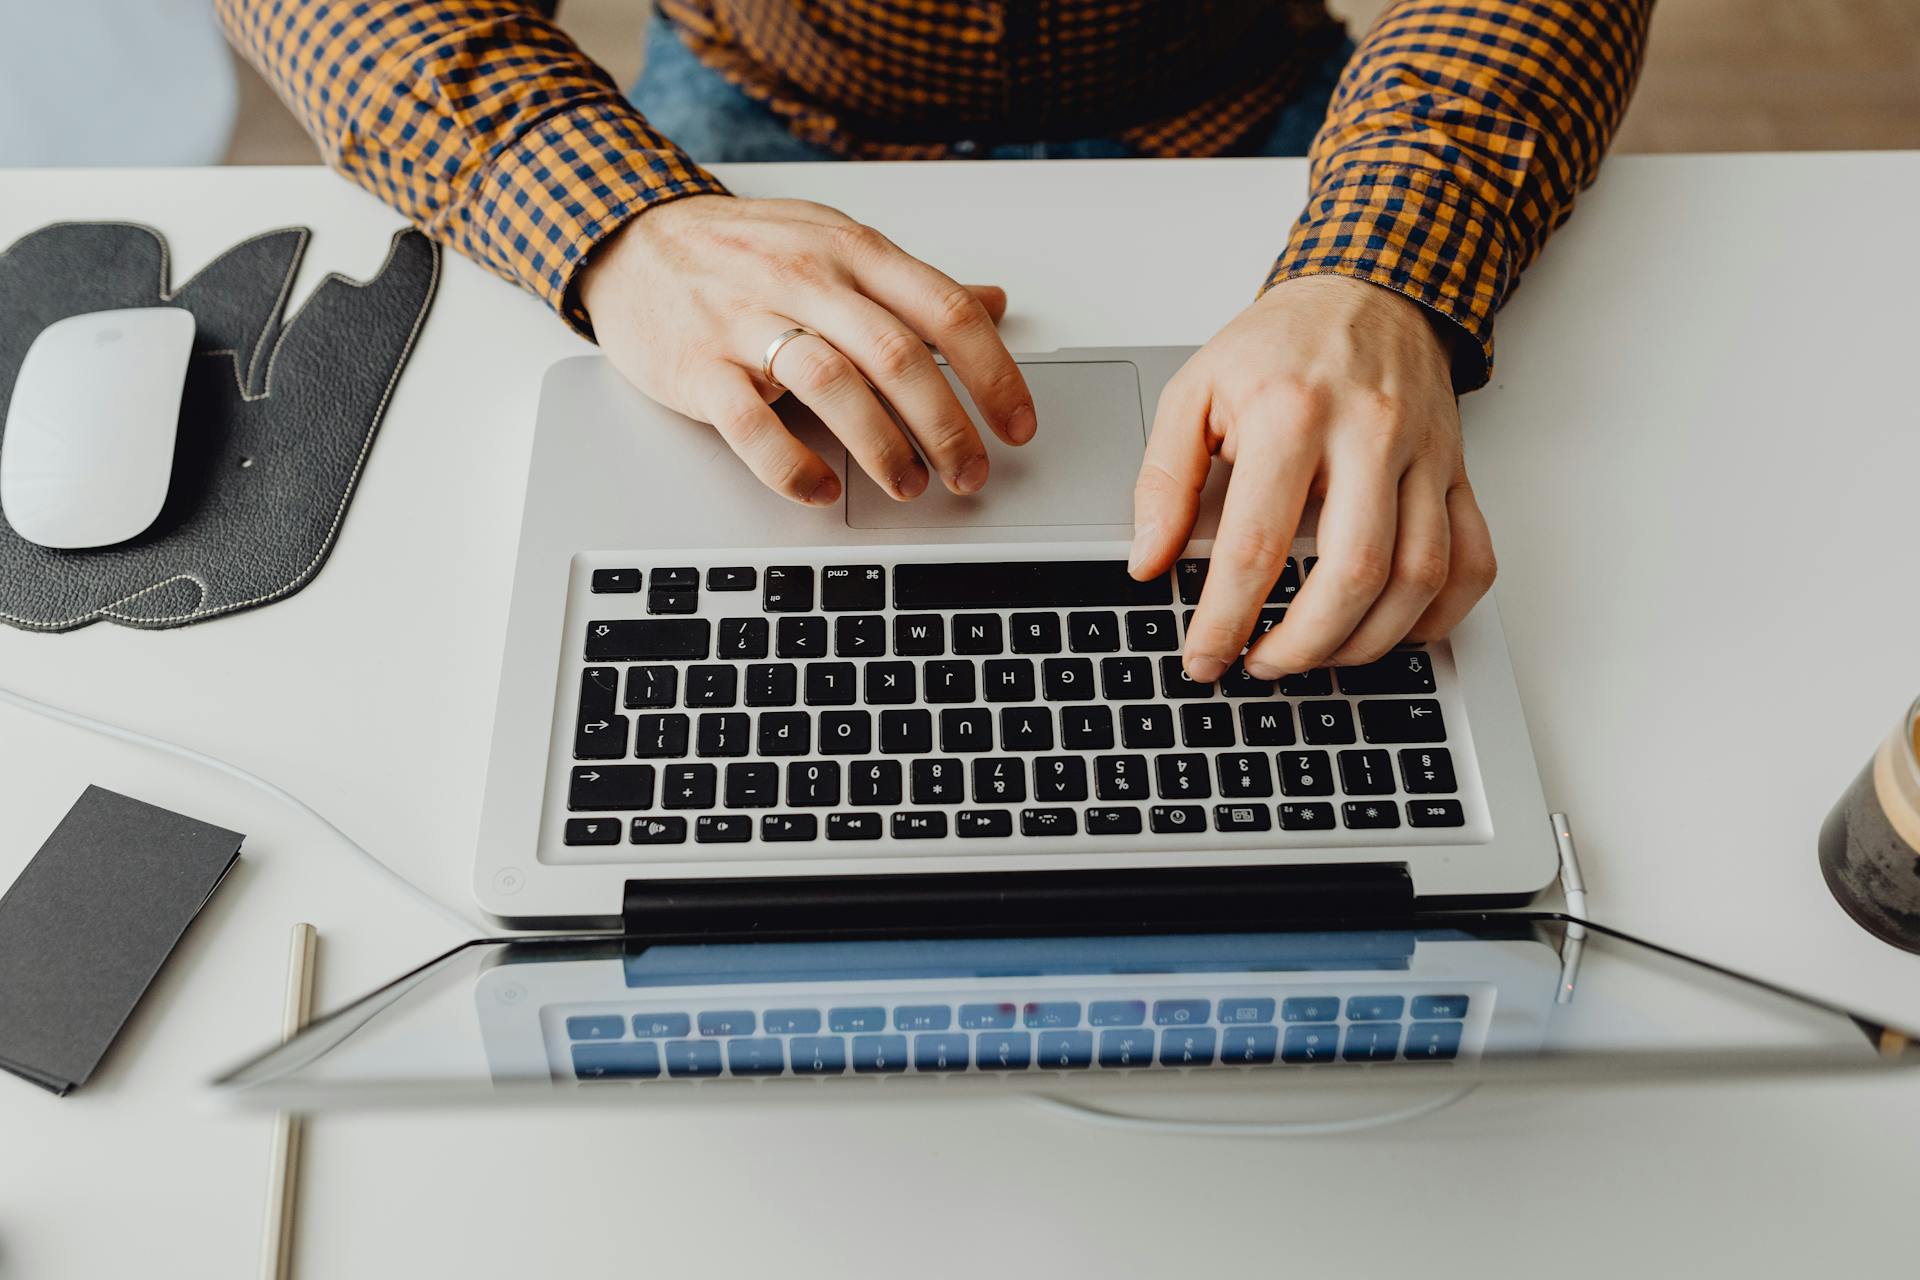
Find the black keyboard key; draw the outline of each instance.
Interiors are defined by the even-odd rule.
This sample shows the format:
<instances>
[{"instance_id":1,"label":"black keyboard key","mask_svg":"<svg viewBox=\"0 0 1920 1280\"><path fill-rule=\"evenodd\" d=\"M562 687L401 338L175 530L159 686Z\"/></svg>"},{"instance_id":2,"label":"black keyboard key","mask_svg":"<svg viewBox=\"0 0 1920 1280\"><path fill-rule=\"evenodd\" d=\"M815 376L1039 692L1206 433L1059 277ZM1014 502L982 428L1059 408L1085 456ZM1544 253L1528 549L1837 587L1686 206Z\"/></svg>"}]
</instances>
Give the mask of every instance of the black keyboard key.
<instances>
[{"instance_id":1,"label":"black keyboard key","mask_svg":"<svg viewBox=\"0 0 1920 1280\"><path fill-rule=\"evenodd\" d=\"M1268 602L1283 605L1290 603L1297 594L1302 584L1302 576L1297 561L1290 557L1287 561L1273 588L1269 591Z\"/></svg>"},{"instance_id":2,"label":"black keyboard key","mask_svg":"<svg viewBox=\"0 0 1920 1280\"><path fill-rule=\"evenodd\" d=\"M670 666L633 666L627 670L625 700L626 706L633 709L652 708L668 708L674 706L678 697L678 670Z\"/></svg>"},{"instance_id":3,"label":"black keyboard key","mask_svg":"<svg viewBox=\"0 0 1920 1280\"><path fill-rule=\"evenodd\" d=\"M850 755L865 754L870 751L872 734L871 713L865 710L822 712L819 722L819 750L822 755Z\"/></svg>"},{"instance_id":4,"label":"black keyboard key","mask_svg":"<svg viewBox=\"0 0 1920 1280\"><path fill-rule=\"evenodd\" d=\"M983 697L990 702L1031 702L1036 696L1035 668L1029 658L987 660L983 665Z\"/></svg>"},{"instance_id":5,"label":"black keyboard key","mask_svg":"<svg viewBox=\"0 0 1920 1280\"><path fill-rule=\"evenodd\" d=\"M892 760L865 760L849 765L850 787L849 803L859 806L891 806L901 804L903 799L902 770L899 762Z\"/></svg>"},{"instance_id":6,"label":"black keyboard key","mask_svg":"<svg viewBox=\"0 0 1920 1280\"><path fill-rule=\"evenodd\" d=\"M1187 676L1181 658L1175 654L1160 658L1162 688L1165 698L1176 700L1208 698L1216 695L1218 691L1217 684L1195 682Z\"/></svg>"},{"instance_id":7,"label":"black keyboard key","mask_svg":"<svg viewBox=\"0 0 1920 1280\"><path fill-rule=\"evenodd\" d=\"M1085 801L1088 797L1086 762L1081 756L1048 756L1034 759L1034 799L1038 802L1067 801Z\"/></svg>"},{"instance_id":8,"label":"black keyboard key","mask_svg":"<svg viewBox=\"0 0 1920 1280\"><path fill-rule=\"evenodd\" d=\"M1446 734L1440 703L1432 699L1390 700L1364 700L1358 704L1362 734L1368 743L1432 743L1444 741Z\"/></svg>"},{"instance_id":9,"label":"black keyboard key","mask_svg":"<svg viewBox=\"0 0 1920 1280\"><path fill-rule=\"evenodd\" d=\"M675 816L635 817L630 824L630 840L636 845L671 844L685 843L687 835L687 824L684 818Z\"/></svg>"},{"instance_id":10,"label":"black keyboard key","mask_svg":"<svg viewBox=\"0 0 1920 1280\"><path fill-rule=\"evenodd\" d=\"M1047 654L1061 652L1061 628L1058 613L1015 613L1009 621L1010 645L1013 652L1019 654Z\"/></svg>"},{"instance_id":11,"label":"black keyboard key","mask_svg":"<svg viewBox=\"0 0 1920 1280\"><path fill-rule=\"evenodd\" d=\"M695 820L695 841L702 843L741 843L751 839L753 828L752 819L745 814L701 814Z\"/></svg>"},{"instance_id":12,"label":"black keyboard key","mask_svg":"<svg viewBox=\"0 0 1920 1280\"><path fill-rule=\"evenodd\" d=\"M878 813L835 813L828 816L826 833L828 840L875 840L881 836L881 819Z\"/></svg>"},{"instance_id":13,"label":"black keyboard key","mask_svg":"<svg viewBox=\"0 0 1920 1280\"><path fill-rule=\"evenodd\" d=\"M779 618L776 630L776 656L785 659L808 659L824 657L827 652L828 629L826 617L817 615L804 615Z\"/></svg>"},{"instance_id":14,"label":"black keyboard key","mask_svg":"<svg viewBox=\"0 0 1920 1280\"><path fill-rule=\"evenodd\" d=\"M711 625L707 620L696 618L650 618L635 620L597 621L588 623L584 655L588 661L642 661L684 659L703 659L709 656Z\"/></svg>"},{"instance_id":15,"label":"black keyboard key","mask_svg":"<svg viewBox=\"0 0 1920 1280\"><path fill-rule=\"evenodd\" d=\"M940 712L940 749L952 753L971 753L993 749L992 715L986 708L947 708Z\"/></svg>"},{"instance_id":16,"label":"black keyboard key","mask_svg":"<svg viewBox=\"0 0 1920 1280\"><path fill-rule=\"evenodd\" d=\"M865 701L872 705L896 705L912 703L917 699L916 667L912 662L871 662L865 665Z\"/></svg>"},{"instance_id":17,"label":"black keyboard key","mask_svg":"<svg viewBox=\"0 0 1920 1280\"><path fill-rule=\"evenodd\" d=\"M927 758L913 760L910 767L911 801L917 805L932 805L959 804L965 801L964 766L960 760L948 758Z\"/></svg>"},{"instance_id":18,"label":"black keyboard key","mask_svg":"<svg viewBox=\"0 0 1920 1280\"><path fill-rule=\"evenodd\" d=\"M1250 702L1240 705L1240 715L1243 741L1250 746L1291 746L1295 741L1292 712L1288 704L1281 702Z\"/></svg>"},{"instance_id":19,"label":"black keyboard key","mask_svg":"<svg viewBox=\"0 0 1920 1280\"><path fill-rule=\"evenodd\" d=\"M818 834L818 820L815 814L768 814L761 817L761 839L773 843L814 841Z\"/></svg>"},{"instance_id":20,"label":"black keyboard key","mask_svg":"<svg viewBox=\"0 0 1920 1280\"><path fill-rule=\"evenodd\" d=\"M602 818L569 819L564 823L564 843L571 846L586 845L609 845L620 844L623 824L620 819Z\"/></svg>"},{"instance_id":21,"label":"black keyboard key","mask_svg":"<svg viewBox=\"0 0 1920 1280\"><path fill-rule=\"evenodd\" d=\"M1333 806L1327 803L1284 803L1278 806L1279 823L1282 830L1294 831L1307 830L1329 830L1335 826L1335 816Z\"/></svg>"},{"instance_id":22,"label":"black keyboard key","mask_svg":"<svg viewBox=\"0 0 1920 1280\"><path fill-rule=\"evenodd\" d=\"M628 717L621 715L608 715L577 723L573 757L583 760L606 760L622 758L627 754L629 727Z\"/></svg>"},{"instance_id":23,"label":"black keyboard key","mask_svg":"<svg viewBox=\"0 0 1920 1280\"><path fill-rule=\"evenodd\" d=\"M1203 832L1207 829L1205 811L1200 805L1156 805L1149 810L1149 821L1152 832L1159 834L1189 834Z\"/></svg>"},{"instance_id":24,"label":"black keyboard key","mask_svg":"<svg viewBox=\"0 0 1920 1280\"><path fill-rule=\"evenodd\" d=\"M811 719L806 712L761 712L758 718L757 729L757 744L758 754L765 757L804 755L810 751Z\"/></svg>"},{"instance_id":25,"label":"black keyboard key","mask_svg":"<svg viewBox=\"0 0 1920 1280\"><path fill-rule=\"evenodd\" d=\"M955 654L976 655L1000 654L1004 649L1002 622L998 614L959 614L954 617L952 625L952 649Z\"/></svg>"},{"instance_id":26,"label":"black keyboard key","mask_svg":"<svg viewBox=\"0 0 1920 1280\"><path fill-rule=\"evenodd\" d=\"M923 673L925 701L931 704L971 703L979 700L974 663L964 659L950 660L935 660L925 663Z\"/></svg>"},{"instance_id":27,"label":"black keyboard key","mask_svg":"<svg viewBox=\"0 0 1920 1280\"><path fill-rule=\"evenodd\" d=\"M1179 648L1174 612L1170 610L1129 612L1126 617L1127 648L1136 652L1173 652Z\"/></svg>"},{"instance_id":28,"label":"black keyboard key","mask_svg":"<svg viewBox=\"0 0 1920 1280\"><path fill-rule=\"evenodd\" d=\"M778 801L778 770L775 764L762 762L733 763L726 766L724 791L725 807L731 809L764 808L772 807Z\"/></svg>"},{"instance_id":29,"label":"black keyboard key","mask_svg":"<svg viewBox=\"0 0 1920 1280\"><path fill-rule=\"evenodd\" d=\"M635 716L634 755L641 757L674 757L687 755L690 732L690 718L678 713L659 714L644 714Z\"/></svg>"},{"instance_id":30,"label":"black keyboard key","mask_svg":"<svg viewBox=\"0 0 1920 1280\"><path fill-rule=\"evenodd\" d=\"M579 695L578 712L580 721L610 716L616 711L619 677L617 667L591 666L583 669Z\"/></svg>"},{"instance_id":31,"label":"black keyboard key","mask_svg":"<svg viewBox=\"0 0 1920 1280\"><path fill-rule=\"evenodd\" d=\"M1320 796L1334 794L1331 759L1326 751L1279 752L1278 758L1281 790L1287 796Z\"/></svg>"},{"instance_id":32,"label":"black keyboard key","mask_svg":"<svg viewBox=\"0 0 1920 1280\"><path fill-rule=\"evenodd\" d=\"M1134 657L1110 657L1101 660L1102 698L1116 702L1137 698L1146 698L1154 696L1152 667L1149 659Z\"/></svg>"},{"instance_id":33,"label":"black keyboard key","mask_svg":"<svg viewBox=\"0 0 1920 1280\"><path fill-rule=\"evenodd\" d=\"M1286 609L1272 606L1260 609L1248 647L1270 631L1284 620Z\"/></svg>"},{"instance_id":34,"label":"black keyboard key","mask_svg":"<svg viewBox=\"0 0 1920 1280\"><path fill-rule=\"evenodd\" d=\"M856 565L852 566L828 566L821 572L820 606L823 611L834 612L854 611L873 612L886 608L886 571L879 565Z\"/></svg>"},{"instance_id":35,"label":"black keyboard key","mask_svg":"<svg viewBox=\"0 0 1920 1280\"><path fill-rule=\"evenodd\" d=\"M1275 690L1272 682L1253 678L1246 673L1242 659L1236 659L1219 681L1221 695L1231 698L1269 698Z\"/></svg>"},{"instance_id":36,"label":"black keyboard key","mask_svg":"<svg viewBox=\"0 0 1920 1280\"><path fill-rule=\"evenodd\" d=\"M1050 751L1054 745L1051 710L1044 706L1009 707L1001 709L1001 747L1013 751Z\"/></svg>"},{"instance_id":37,"label":"black keyboard key","mask_svg":"<svg viewBox=\"0 0 1920 1280\"><path fill-rule=\"evenodd\" d=\"M762 604L764 611L772 613L804 613L813 609L814 571L810 566L771 566L765 571Z\"/></svg>"},{"instance_id":38,"label":"black keyboard key","mask_svg":"<svg viewBox=\"0 0 1920 1280\"><path fill-rule=\"evenodd\" d=\"M1399 751L1399 762L1405 791L1416 794L1451 793L1458 789L1453 764L1449 750L1442 748L1410 748Z\"/></svg>"},{"instance_id":39,"label":"black keyboard key","mask_svg":"<svg viewBox=\"0 0 1920 1280\"><path fill-rule=\"evenodd\" d=\"M1338 753L1341 788L1347 795L1360 796L1391 794L1395 788L1394 780L1389 753L1383 750L1345 750Z\"/></svg>"},{"instance_id":40,"label":"black keyboard key","mask_svg":"<svg viewBox=\"0 0 1920 1280\"><path fill-rule=\"evenodd\" d=\"M1181 602L1189 605L1196 604L1200 599L1209 568L1210 561L1203 559L1182 559L1176 563L1174 574Z\"/></svg>"},{"instance_id":41,"label":"black keyboard key","mask_svg":"<svg viewBox=\"0 0 1920 1280\"><path fill-rule=\"evenodd\" d=\"M716 708L733 706L737 700L738 669L731 665L694 665L687 669L685 705L690 708Z\"/></svg>"},{"instance_id":42,"label":"black keyboard key","mask_svg":"<svg viewBox=\"0 0 1920 1280\"><path fill-rule=\"evenodd\" d=\"M847 662L817 662L806 665L804 678L806 703L811 706L839 706L852 705L857 699L858 674L854 664Z\"/></svg>"},{"instance_id":43,"label":"black keyboard key","mask_svg":"<svg viewBox=\"0 0 1920 1280\"><path fill-rule=\"evenodd\" d=\"M699 581L698 572L693 567L671 566L653 570L651 576L651 586L656 589L693 590L697 588Z\"/></svg>"},{"instance_id":44,"label":"black keyboard key","mask_svg":"<svg viewBox=\"0 0 1920 1280\"><path fill-rule=\"evenodd\" d=\"M1277 688L1282 695L1293 698L1308 697L1325 697L1333 692L1332 672L1323 668L1281 677L1277 682Z\"/></svg>"},{"instance_id":45,"label":"black keyboard key","mask_svg":"<svg viewBox=\"0 0 1920 1280\"><path fill-rule=\"evenodd\" d=\"M1391 801L1349 801L1342 804L1342 818L1347 827L1355 829L1374 829L1397 828L1400 824L1398 809Z\"/></svg>"},{"instance_id":46,"label":"black keyboard key","mask_svg":"<svg viewBox=\"0 0 1920 1280\"><path fill-rule=\"evenodd\" d=\"M649 765L596 765L573 769L569 778L568 808L577 811L646 809L652 806L656 771Z\"/></svg>"},{"instance_id":47,"label":"black keyboard key","mask_svg":"<svg viewBox=\"0 0 1920 1280\"><path fill-rule=\"evenodd\" d=\"M1353 743L1356 739L1351 704L1341 701L1308 701L1301 704L1299 708L1302 740L1307 743L1316 745Z\"/></svg>"},{"instance_id":48,"label":"black keyboard key","mask_svg":"<svg viewBox=\"0 0 1920 1280\"><path fill-rule=\"evenodd\" d=\"M901 614L894 618L894 652L901 655L922 656L936 656L945 653L944 630L944 619L938 614Z\"/></svg>"},{"instance_id":49,"label":"black keyboard key","mask_svg":"<svg viewBox=\"0 0 1920 1280\"><path fill-rule=\"evenodd\" d=\"M913 839L944 838L948 833L948 820L945 812L929 812L901 811L891 815L891 833L895 839Z\"/></svg>"},{"instance_id":50,"label":"black keyboard key","mask_svg":"<svg viewBox=\"0 0 1920 1280\"><path fill-rule=\"evenodd\" d=\"M932 750L932 720L930 711L921 709L883 711L880 716L880 751L889 754L924 754Z\"/></svg>"},{"instance_id":51,"label":"black keyboard key","mask_svg":"<svg viewBox=\"0 0 1920 1280\"><path fill-rule=\"evenodd\" d=\"M1182 744L1189 747L1217 747L1235 745L1232 708L1221 702L1183 705L1180 710Z\"/></svg>"},{"instance_id":52,"label":"black keyboard key","mask_svg":"<svg viewBox=\"0 0 1920 1280\"><path fill-rule=\"evenodd\" d=\"M1239 805L1219 804L1214 807L1214 824L1217 831L1230 833L1266 831L1271 829L1272 818L1266 805Z\"/></svg>"},{"instance_id":53,"label":"black keyboard key","mask_svg":"<svg viewBox=\"0 0 1920 1280\"><path fill-rule=\"evenodd\" d=\"M1173 719L1171 708L1158 704L1128 705L1121 709L1121 729L1123 745L1132 750L1168 748L1174 745Z\"/></svg>"},{"instance_id":54,"label":"black keyboard key","mask_svg":"<svg viewBox=\"0 0 1920 1280\"><path fill-rule=\"evenodd\" d=\"M1076 811L1070 808L1051 808L1029 808L1021 810L1021 835L1029 837L1069 836L1075 834L1078 828Z\"/></svg>"},{"instance_id":55,"label":"black keyboard key","mask_svg":"<svg viewBox=\"0 0 1920 1280\"><path fill-rule=\"evenodd\" d=\"M1159 798L1174 800L1207 799L1212 795L1207 756L1196 753L1158 755L1155 762Z\"/></svg>"},{"instance_id":56,"label":"black keyboard key","mask_svg":"<svg viewBox=\"0 0 1920 1280\"><path fill-rule=\"evenodd\" d=\"M693 590L680 590L666 589L656 585L647 592L647 613L655 615L678 615L695 613L698 607L697 592Z\"/></svg>"},{"instance_id":57,"label":"black keyboard key","mask_svg":"<svg viewBox=\"0 0 1920 1280\"><path fill-rule=\"evenodd\" d=\"M766 658L768 651L770 627L767 618L725 618L719 623L717 657L742 660Z\"/></svg>"},{"instance_id":58,"label":"black keyboard key","mask_svg":"<svg viewBox=\"0 0 1920 1280\"><path fill-rule=\"evenodd\" d=\"M1336 672L1341 692L1351 695L1376 695L1433 693L1436 689L1431 656L1421 649L1399 649L1372 663L1342 668Z\"/></svg>"},{"instance_id":59,"label":"black keyboard key","mask_svg":"<svg viewBox=\"0 0 1920 1280\"><path fill-rule=\"evenodd\" d=\"M1165 576L1142 583L1130 578L1123 560L921 564L901 564L894 571L895 605L902 609L1004 609L1066 607L1104 607L1170 603L1172 590Z\"/></svg>"},{"instance_id":60,"label":"black keyboard key","mask_svg":"<svg viewBox=\"0 0 1920 1280\"><path fill-rule=\"evenodd\" d=\"M1107 611L1069 613L1067 621L1067 637L1069 650L1076 653L1116 653L1120 647L1119 620L1117 614Z\"/></svg>"},{"instance_id":61,"label":"black keyboard key","mask_svg":"<svg viewBox=\"0 0 1920 1280\"><path fill-rule=\"evenodd\" d=\"M1012 834L1012 815L1004 810L963 810L956 815L956 834L961 837L986 838L1009 838Z\"/></svg>"},{"instance_id":62,"label":"black keyboard key","mask_svg":"<svg viewBox=\"0 0 1920 1280\"><path fill-rule=\"evenodd\" d=\"M1461 802L1456 799L1422 799L1407 801L1406 806L1409 825L1419 828L1450 827L1464 826L1465 819Z\"/></svg>"},{"instance_id":63,"label":"black keyboard key","mask_svg":"<svg viewBox=\"0 0 1920 1280\"><path fill-rule=\"evenodd\" d=\"M667 765L664 773L662 791L662 807L669 809L709 809L715 805L717 781L717 768L711 763Z\"/></svg>"},{"instance_id":64,"label":"black keyboard key","mask_svg":"<svg viewBox=\"0 0 1920 1280\"><path fill-rule=\"evenodd\" d=\"M591 592L596 593L634 593L639 591L641 586L641 572L635 568L594 569L591 576Z\"/></svg>"},{"instance_id":65,"label":"black keyboard key","mask_svg":"<svg viewBox=\"0 0 1920 1280\"><path fill-rule=\"evenodd\" d=\"M1085 824L1088 835L1133 835L1142 833L1143 825L1140 810L1130 807L1090 807L1085 812Z\"/></svg>"},{"instance_id":66,"label":"black keyboard key","mask_svg":"<svg viewBox=\"0 0 1920 1280\"><path fill-rule=\"evenodd\" d=\"M1050 701L1081 701L1094 696L1094 673L1092 661L1086 658L1049 658L1042 662L1042 687L1046 699Z\"/></svg>"},{"instance_id":67,"label":"black keyboard key","mask_svg":"<svg viewBox=\"0 0 1920 1280\"><path fill-rule=\"evenodd\" d=\"M884 655L886 651L886 623L884 618L876 615L857 614L839 616L834 619L834 652L839 657L866 658Z\"/></svg>"},{"instance_id":68,"label":"black keyboard key","mask_svg":"<svg viewBox=\"0 0 1920 1280\"><path fill-rule=\"evenodd\" d=\"M1115 742L1112 710L1102 704L1061 708L1061 744L1065 750L1084 751L1111 749Z\"/></svg>"},{"instance_id":69,"label":"black keyboard key","mask_svg":"<svg viewBox=\"0 0 1920 1280\"><path fill-rule=\"evenodd\" d=\"M747 755L749 745L750 719L745 712L705 713L697 718L695 738L696 754L706 757L731 757Z\"/></svg>"},{"instance_id":70,"label":"black keyboard key","mask_svg":"<svg viewBox=\"0 0 1920 1280\"><path fill-rule=\"evenodd\" d=\"M840 804L841 784L841 767L838 761L798 761L787 764L787 804L801 808L831 807Z\"/></svg>"},{"instance_id":71,"label":"black keyboard key","mask_svg":"<svg viewBox=\"0 0 1920 1280\"><path fill-rule=\"evenodd\" d=\"M794 665L786 663L762 663L749 665L746 670L746 705L756 707L794 706L798 700L798 671Z\"/></svg>"},{"instance_id":72,"label":"black keyboard key","mask_svg":"<svg viewBox=\"0 0 1920 1280\"><path fill-rule=\"evenodd\" d=\"M750 591L757 585L758 577L755 568L742 566L708 568L706 575L706 588L711 591Z\"/></svg>"},{"instance_id":73,"label":"black keyboard key","mask_svg":"<svg viewBox=\"0 0 1920 1280\"><path fill-rule=\"evenodd\" d=\"M1101 800L1115 801L1144 800L1149 797L1148 770L1145 756L1129 754L1098 756L1095 761L1097 794Z\"/></svg>"},{"instance_id":74,"label":"black keyboard key","mask_svg":"<svg viewBox=\"0 0 1920 1280\"><path fill-rule=\"evenodd\" d=\"M1227 753L1216 757L1219 793L1224 798L1236 799L1269 797L1273 792L1273 783L1267 757L1259 753Z\"/></svg>"},{"instance_id":75,"label":"black keyboard key","mask_svg":"<svg viewBox=\"0 0 1920 1280\"><path fill-rule=\"evenodd\" d=\"M998 804L1020 804L1027 799L1024 761L1016 757L996 756L977 759L973 762L973 797L976 802Z\"/></svg>"}]
</instances>

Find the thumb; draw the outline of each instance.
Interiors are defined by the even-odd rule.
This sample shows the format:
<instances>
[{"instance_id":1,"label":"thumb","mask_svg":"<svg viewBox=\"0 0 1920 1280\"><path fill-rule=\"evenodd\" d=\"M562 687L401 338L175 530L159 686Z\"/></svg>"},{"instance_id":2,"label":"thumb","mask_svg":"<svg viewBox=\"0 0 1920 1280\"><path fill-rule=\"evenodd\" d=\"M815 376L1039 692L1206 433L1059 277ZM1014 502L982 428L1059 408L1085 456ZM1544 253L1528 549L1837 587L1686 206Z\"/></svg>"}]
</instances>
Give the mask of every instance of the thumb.
<instances>
[{"instance_id":1,"label":"thumb","mask_svg":"<svg viewBox=\"0 0 1920 1280\"><path fill-rule=\"evenodd\" d=\"M994 323L998 324L1003 318L1007 308L1007 296L1005 290L997 286L989 285L970 284L965 286L985 307Z\"/></svg>"}]
</instances>

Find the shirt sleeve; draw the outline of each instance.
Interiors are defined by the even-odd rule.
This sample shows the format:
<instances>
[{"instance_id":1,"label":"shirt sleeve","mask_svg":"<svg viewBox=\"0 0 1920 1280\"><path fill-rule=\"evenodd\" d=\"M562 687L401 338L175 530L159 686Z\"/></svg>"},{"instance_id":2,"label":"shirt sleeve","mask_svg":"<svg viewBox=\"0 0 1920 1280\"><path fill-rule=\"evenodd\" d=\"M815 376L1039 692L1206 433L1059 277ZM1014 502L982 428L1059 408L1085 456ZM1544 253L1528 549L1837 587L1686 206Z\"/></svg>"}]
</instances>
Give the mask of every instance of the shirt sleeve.
<instances>
[{"instance_id":1,"label":"shirt sleeve","mask_svg":"<svg viewBox=\"0 0 1920 1280\"><path fill-rule=\"evenodd\" d=\"M317 141L326 162L388 203L431 235L540 296L590 338L589 322L574 295L574 278L596 245L645 208L691 194L725 194L725 188L647 123L595 64L540 13L534 0L215 0L220 19L233 43L271 83Z\"/></svg>"},{"instance_id":2,"label":"shirt sleeve","mask_svg":"<svg viewBox=\"0 0 1920 1280\"><path fill-rule=\"evenodd\" d=\"M1365 36L1339 82L1325 125L1313 144L1308 202L1266 284L1300 276L1332 273L1389 287L1425 305L1455 331L1455 389L1466 392L1487 382L1493 362L1493 316L1552 231L1569 217L1576 193L1591 183L1622 116L1637 77L1652 0L1397 0Z\"/></svg>"}]
</instances>

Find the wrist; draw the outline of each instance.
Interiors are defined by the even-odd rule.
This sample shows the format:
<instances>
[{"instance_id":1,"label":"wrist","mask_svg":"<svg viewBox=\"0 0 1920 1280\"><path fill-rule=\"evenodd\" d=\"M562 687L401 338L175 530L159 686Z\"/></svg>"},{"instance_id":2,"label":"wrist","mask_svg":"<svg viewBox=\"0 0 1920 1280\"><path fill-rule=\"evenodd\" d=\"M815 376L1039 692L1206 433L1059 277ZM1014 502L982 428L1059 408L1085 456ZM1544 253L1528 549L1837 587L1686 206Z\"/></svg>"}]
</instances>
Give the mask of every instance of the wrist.
<instances>
[{"instance_id":1,"label":"wrist","mask_svg":"<svg viewBox=\"0 0 1920 1280\"><path fill-rule=\"evenodd\" d=\"M698 207L717 201L735 199L731 195L703 193L648 205L593 247L574 279L575 296L591 325L597 298L605 306L610 298L621 291L621 281L631 277L636 264L643 261L655 251L652 242L663 227L679 218L698 215Z\"/></svg>"}]
</instances>

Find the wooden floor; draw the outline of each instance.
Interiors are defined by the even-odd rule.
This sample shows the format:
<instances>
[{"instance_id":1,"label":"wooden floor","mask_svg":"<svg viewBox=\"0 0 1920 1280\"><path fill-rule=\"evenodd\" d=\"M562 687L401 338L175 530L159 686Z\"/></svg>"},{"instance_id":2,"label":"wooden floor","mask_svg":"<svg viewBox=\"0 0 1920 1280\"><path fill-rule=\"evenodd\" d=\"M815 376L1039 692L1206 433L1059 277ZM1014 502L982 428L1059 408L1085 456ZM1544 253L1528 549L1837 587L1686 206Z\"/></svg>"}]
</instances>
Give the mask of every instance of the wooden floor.
<instances>
[{"instance_id":1,"label":"wooden floor","mask_svg":"<svg viewBox=\"0 0 1920 1280\"><path fill-rule=\"evenodd\" d=\"M1642 83L1615 146L1621 152L1889 149L1920 149L1920 0L1665 0L1657 6ZM563 0L560 21L624 85L638 73L646 0ZM314 148L259 80L246 71L241 126L230 153L229 163L298 163L316 160ZM1356 32L1372 21L1389 0L1329 0Z\"/></svg>"}]
</instances>

